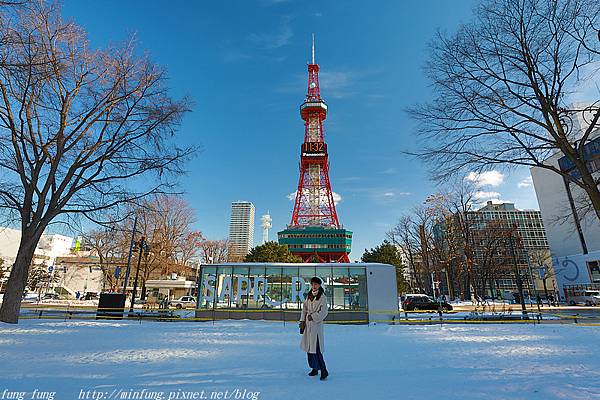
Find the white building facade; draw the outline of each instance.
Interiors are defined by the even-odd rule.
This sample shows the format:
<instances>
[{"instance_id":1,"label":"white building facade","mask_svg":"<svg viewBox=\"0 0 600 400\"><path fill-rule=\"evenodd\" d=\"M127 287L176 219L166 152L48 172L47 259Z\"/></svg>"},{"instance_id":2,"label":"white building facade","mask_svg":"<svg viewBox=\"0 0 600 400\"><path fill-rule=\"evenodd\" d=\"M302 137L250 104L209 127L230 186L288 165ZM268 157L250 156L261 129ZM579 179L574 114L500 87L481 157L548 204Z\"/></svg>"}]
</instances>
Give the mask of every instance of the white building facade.
<instances>
[{"instance_id":1,"label":"white building facade","mask_svg":"<svg viewBox=\"0 0 600 400\"><path fill-rule=\"evenodd\" d=\"M47 266L49 273L53 275L57 273L55 263L57 258L69 255L73 244L73 238L67 236L56 234L43 234L37 246L32 263L35 265ZM2 290L7 281L18 251L21 239L21 230L4 227L0 227L0 257L3 262L3 268L0 274L0 290Z\"/></svg>"},{"instance_id":2,"label":"white building facade","mask_svg":"<svg viewBox=\"0 0 600 400\"><path fill-rule=\"evenodd\" d=\"M564 288L573 285L585 285L600 284L600 222L592 209L585 212L587 199L585 192L559 174L543 168L533 167L531 172L538 202L540 206L550 248L557 282L562 300L566 300ZM597 131L595 138L586 145L586 155L588 166L596 179L600 179L600 132ZM546 159L545 163L568 173L578 175L576 171L560 152Z\"/></svg>"},{"instance_id":3,"label":"white building facade","mask_svg":"<svg viewBox=\"0 0 600 400\"><path fill-rule=\"evenodd\" d=\"M49 266L53 266L57 257L61 257L69 255L73 244L73 238L67 236L56 234L43 234L35 251L33 263L38 264L44 263ZM3 260L5 265L11 265L14 263L21 239L21 230L3 227L0 230L0 256Z\"/></svg>"},{"instance_id":4,"label":"white building facade","mask_svg":"<svg viewBox=\"0 0 600 400\"><path fill-rule=\"evenodd\" d=\"M231 213L229 230L230 256L231 259L242 259L251 250L254 245L254 229L255 207L251 202L243 201L237 201L232 203L231 208Z\"/></svg>"}]
</instances>

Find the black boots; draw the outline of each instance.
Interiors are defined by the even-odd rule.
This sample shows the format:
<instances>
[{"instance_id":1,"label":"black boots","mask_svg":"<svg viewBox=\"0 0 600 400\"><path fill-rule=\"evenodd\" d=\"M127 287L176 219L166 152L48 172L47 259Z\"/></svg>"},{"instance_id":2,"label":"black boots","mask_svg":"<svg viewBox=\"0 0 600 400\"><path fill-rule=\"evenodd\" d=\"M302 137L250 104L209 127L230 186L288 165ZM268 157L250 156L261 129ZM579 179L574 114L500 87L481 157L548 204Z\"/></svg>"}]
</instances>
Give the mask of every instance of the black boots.
<instances>
[{"instance_id":1,"label":"black boots","mask_svg":"<svg viewBox=\"0 0 600 400\"><path fill-rule=\"evenodd\" d=\"M322 369L321 372L320 380L325 380L328 376L329 374L327 370L326 369ZM310 376L314 376L318 375L318 370L314 369L313 369L307 374Z\"/></svg>"}]
</instances>

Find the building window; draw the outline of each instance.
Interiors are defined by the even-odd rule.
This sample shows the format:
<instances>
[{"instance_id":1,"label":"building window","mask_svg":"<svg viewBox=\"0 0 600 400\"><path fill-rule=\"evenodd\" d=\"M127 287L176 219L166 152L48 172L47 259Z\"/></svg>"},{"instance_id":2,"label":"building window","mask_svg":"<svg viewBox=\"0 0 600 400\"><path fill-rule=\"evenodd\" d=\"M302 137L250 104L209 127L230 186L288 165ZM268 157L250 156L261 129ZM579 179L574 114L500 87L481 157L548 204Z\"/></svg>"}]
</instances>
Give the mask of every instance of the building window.
<instances>
[{"instance_id":1,"label":"building window","mask_svg":"<svg viewBox=\"0 0 600 400\"><path fill-rule=\"evenodd\" d=\"M588 269L590 274L591 282L594 283L600 283L600 260L595 260L597 261L593 261L587 262Z\"/></svg>"}]
</instances>

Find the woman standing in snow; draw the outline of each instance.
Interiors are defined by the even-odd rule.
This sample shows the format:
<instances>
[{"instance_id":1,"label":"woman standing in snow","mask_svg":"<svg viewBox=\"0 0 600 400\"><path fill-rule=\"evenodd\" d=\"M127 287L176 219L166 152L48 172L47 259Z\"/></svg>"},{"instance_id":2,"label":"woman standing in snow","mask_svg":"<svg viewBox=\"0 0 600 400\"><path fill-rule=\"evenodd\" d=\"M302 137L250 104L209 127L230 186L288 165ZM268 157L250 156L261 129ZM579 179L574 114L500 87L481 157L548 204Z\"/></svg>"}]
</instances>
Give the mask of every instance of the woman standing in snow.
<instances>
[{"instance_id":1,"label":"woman standing in snow","mask_svg":"<svg viewBox=\"0 0 600 400\"><path fill-rule=\"evenodd\" d=\"M328 307L327 298L322 287L322 280L316 276L311 279L311 288L306 299L303 304L300 322L300 329L302 333L302 337L300 347L308 354L308 362L311 369L309 376L316 376L319 370L321 373L320 380L325 380L329 374L326 368L323 356L324 344L323 321L328 313Z\"/></svg>"}]
</instances>

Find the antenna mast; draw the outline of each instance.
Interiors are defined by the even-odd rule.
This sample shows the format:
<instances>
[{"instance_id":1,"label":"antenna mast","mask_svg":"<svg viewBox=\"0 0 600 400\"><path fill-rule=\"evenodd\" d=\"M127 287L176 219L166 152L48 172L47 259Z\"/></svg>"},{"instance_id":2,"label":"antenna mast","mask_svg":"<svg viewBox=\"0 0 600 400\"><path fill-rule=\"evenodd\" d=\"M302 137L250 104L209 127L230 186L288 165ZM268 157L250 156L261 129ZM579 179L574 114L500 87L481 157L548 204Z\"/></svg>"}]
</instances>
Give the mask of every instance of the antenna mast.
<instances>
[{"instance_id":1,"label":"antenna mast","mask_svg":"<svg viewBox=\"0 0 600 400\"><path fill-rule=\"evenodd\" d=\"M312 60L311 64L315 64L315 47L314 32L312 35Z\"/></svg>"}]
</instances>

